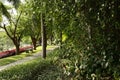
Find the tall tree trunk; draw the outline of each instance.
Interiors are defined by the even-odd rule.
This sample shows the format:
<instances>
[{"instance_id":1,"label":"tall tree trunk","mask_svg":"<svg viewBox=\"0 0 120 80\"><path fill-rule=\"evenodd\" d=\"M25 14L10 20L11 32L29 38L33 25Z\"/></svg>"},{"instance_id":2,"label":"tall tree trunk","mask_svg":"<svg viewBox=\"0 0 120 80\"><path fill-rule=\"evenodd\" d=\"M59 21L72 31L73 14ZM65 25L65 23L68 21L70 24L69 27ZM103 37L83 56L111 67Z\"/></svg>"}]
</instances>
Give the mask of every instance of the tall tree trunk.
<instances>
[{"instance_id":1,"label":"tall tree trunk","mask_svg":"<svg viewBox=\"0 0 120 80\"><path fill-rule=\"evenodd\" d=\"M34 47L34 50L36 50L36 46L37 40L33 37L31 37L32 43Z\"/></svg>"},{"instance_id":2,"label":"tall tree trunk","mask_svg":"<svg viewBox=\"0 0 120 80\"><path fill-rule=\"evenodd\" d=\"M43 58L46 58L46 45L47 41L46 38L46 27L44 23L44 18L41 12L41 30L42 42L42 48Z\"/></svg>"},{"instance_id":3,"label":"tall tree trunk","mask_svg":"<svg viewBox=\"0 0 120 80\"><path fill-rule=\"evenodd\" d=\"M20 46L20 42L16 40L13 40L13 42L16 48L16 53L14 53L18 55L20 52L19 48Z\"/></svg>"}]
</instances>

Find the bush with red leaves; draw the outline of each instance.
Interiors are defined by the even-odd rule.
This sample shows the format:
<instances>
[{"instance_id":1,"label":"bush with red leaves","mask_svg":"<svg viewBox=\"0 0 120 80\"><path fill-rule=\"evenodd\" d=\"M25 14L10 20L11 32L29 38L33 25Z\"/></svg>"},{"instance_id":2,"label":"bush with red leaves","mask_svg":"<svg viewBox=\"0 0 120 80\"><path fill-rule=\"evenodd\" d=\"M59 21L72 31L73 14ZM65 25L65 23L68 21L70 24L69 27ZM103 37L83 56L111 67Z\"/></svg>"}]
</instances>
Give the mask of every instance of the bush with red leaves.
<instances>
[{"instance_id":1,"label":"bush with red leaves","mask_svg":"<svg viewBox=\"0 0 120 80\"><path fill-rule=\"evenodd\" d=\"M11 49L13 50L9 50L1 52L0 53L0 58L2 58L10 56L15 55L16 51L16 49ZM20 53L23 52L24 52L29 49L33 49L33 46L28 46L20 48Z\"/></svg>"}]
</instances>

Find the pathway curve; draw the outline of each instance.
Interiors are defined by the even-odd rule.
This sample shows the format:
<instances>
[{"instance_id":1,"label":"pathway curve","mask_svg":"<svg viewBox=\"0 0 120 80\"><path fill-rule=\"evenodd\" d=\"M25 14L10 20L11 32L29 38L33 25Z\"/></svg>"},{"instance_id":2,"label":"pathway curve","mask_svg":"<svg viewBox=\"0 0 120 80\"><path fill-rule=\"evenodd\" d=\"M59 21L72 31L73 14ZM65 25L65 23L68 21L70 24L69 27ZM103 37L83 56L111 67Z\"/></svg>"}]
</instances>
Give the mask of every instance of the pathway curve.
<instances>
[{"instance_id":1,"label":"pathway curve","mask_svg":"<svg viewBox=\"0 0 120 80\"><path fill-rule=\"evenodd\" d=\"M40 53L33 54L32 56L29 56L17 61L3 66L0 66L0 71L5 70L13 66L15 66L21 64L22 64L29 61L39 57L42 56L42 52L38 52ZM51 48L47 50L47 53L55 49L56 48Z\"/></svg>"}]
</instances>

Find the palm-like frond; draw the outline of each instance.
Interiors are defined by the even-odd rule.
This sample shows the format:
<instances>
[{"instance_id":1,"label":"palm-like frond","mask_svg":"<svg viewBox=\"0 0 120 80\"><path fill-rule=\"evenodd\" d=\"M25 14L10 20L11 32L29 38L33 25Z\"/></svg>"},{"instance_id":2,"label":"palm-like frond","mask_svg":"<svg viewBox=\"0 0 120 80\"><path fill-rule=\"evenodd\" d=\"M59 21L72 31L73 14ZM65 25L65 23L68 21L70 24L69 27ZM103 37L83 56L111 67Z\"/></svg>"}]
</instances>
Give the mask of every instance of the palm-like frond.
<instances>
[{"instance_id":1,"label":"palm-like frond","mask_svg":"<svg viewBox=\"0 0 120 80\"><path fill-rule=\"evenodd\" d=\"M1 19L1 15L5 15L10 21L11 17L8 11L7 10L7 9L3 3L1 1L0 4L0 17ZM7 1L12 2L15 7L15 8L19 8L18 7L20 3L20 0L9 0Z\"/></svg>"},{"instance_id":2,"label":"palm-like frond","mask_svg":"<svg viewBox=\"0 0 120 80\"><path fill-rule=\"evenodd\" d=\"M7 20L11 21L11 16L7 10L7 9L4 4L0 1L0 23L2 20L2 15L4 15L9 19ZM12 2L15 7L15 8L19 8L18 7L20 3L20 0L9 0L7 1Z\"/></svg>"},{"instance_id":3,"label":"palm-like frond","mask_svg":"<svg viewBox=\"0 0 120 80\"><path fill-rule=\"evenodd\" d=\"M3 3L1 1L0 4L0 12L3 16L4 15L10 20L11 17L8 11L7 10L7 9Z\"/></svg>"}]
</instances>

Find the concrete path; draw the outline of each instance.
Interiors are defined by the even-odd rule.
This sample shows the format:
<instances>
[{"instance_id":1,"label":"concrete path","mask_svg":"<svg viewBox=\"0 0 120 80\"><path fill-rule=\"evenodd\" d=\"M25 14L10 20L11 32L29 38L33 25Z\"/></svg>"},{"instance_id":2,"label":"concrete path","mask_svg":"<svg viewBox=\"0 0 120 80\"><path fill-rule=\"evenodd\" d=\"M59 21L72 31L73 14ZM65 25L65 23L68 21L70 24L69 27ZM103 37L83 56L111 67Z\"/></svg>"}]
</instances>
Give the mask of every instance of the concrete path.
<instances>
[{"instance_id":1,"label":"concrete path","mask_svg":"<svg viewBox=\"0 0 120 80\"><path fill-rule=\"evenodd\" d=\"M42 52L38 52L40 53L33 54L32 56L29 56L17 61L3 66L0 66L0 71L5 70L13 66L15 66L21 64L22 64L29 61L41 56L42 56ZM47 53L55 49L56 48L51 48L47 50Z\"/></svg>"}]
</instances>

